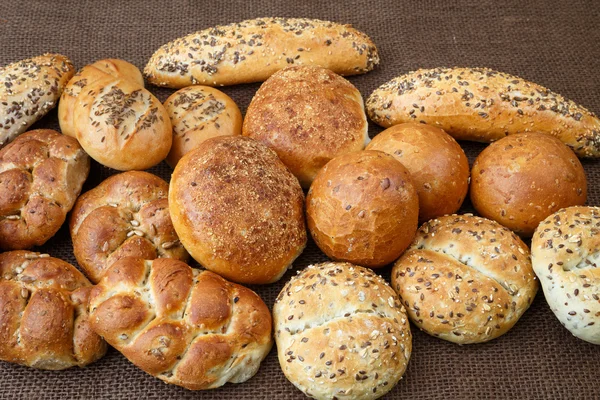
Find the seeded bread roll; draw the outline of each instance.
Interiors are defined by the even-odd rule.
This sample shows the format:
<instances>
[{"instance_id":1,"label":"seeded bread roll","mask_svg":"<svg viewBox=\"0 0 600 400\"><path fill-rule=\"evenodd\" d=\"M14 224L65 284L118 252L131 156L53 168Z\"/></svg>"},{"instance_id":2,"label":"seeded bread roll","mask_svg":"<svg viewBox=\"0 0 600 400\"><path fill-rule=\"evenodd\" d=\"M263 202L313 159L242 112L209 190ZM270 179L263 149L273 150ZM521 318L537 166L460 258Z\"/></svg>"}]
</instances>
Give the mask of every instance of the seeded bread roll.
<instances>
[{"instance_id":1,"label":"seeded bread roll","mask_svg":"<svg viewBox=\"0 0 600 400\"><path fill-rule=\"evenodd\" d=\"M133 363L147 373L168 383L194 390L217 388L228 382L239 383L250 379L256 372L272 346L272 325L270 311L259 296L245 287L231 283L211 272L193 269L181 261L163 258L151 261L134 258L127 258L118 261L109 269L102 280L91 292L89 304L91 327Z\"/></svg>"},{"instance_id":2,"label":"seeded bread roll","mask_svg":"<svg viewBox=\"0 0 600 400\"><path fill-rule=\"evenodd\" d=\"M5 250L24 249L42 245L60 229L80 192L89 172L90 160L88 156L74 139L52 130L41 129L27 132L19 136L12 142L0 150L0 248Z\"/></svg>"},{"instance_id":3,"label":"seeded bread roll","mask_svg":"<svg viewBox=\"0 0 600 400\"><path fill-rule=\"evenodd\" d=\"M35 122L41 118L50 110L54 108L65 86L74 74L74 67L68 58L59 54L44 54L44 55L19 61L0 68L0 148L7 144L30 127Z\"/></svg>"},{"instance_id":4,"label":"seeded bread roll","mask_svg":"<svg viewBox=\"0 0 600 400\"><path fill-rule=\"evenodd\" d=\"M461 206L468 191L470 174L468 159L459 144L449 135L442 130L428 125L412 123L407 123L390 127L376 136L365 149L383 151L393 156L405 166L409 171L419 197L419 221L423 222L433 218L456 212Z\"/></svg>"},{"instance_id":5,"label":"seeded bread roll","mask_svg":"<svg viewBox=\"0 0 600 400\"><path fill-rule=\"evenodd\" d=\"M469 214L446 216L429 221L420 227L412 245L395 264L392 271L392 285L406 308L409 316L415 325L429 334L454 343L467 344L486 342L506 333L529 307L539 287L531 265L529 249L515 234L495 222Z\"/></svg>"},{"instance_id":6,"label":"seeded bread roll","mask_svg":"<svg viewBox=\"0 0 600 400\"><path fill-rule=\"evenodd\" d=\"M511 134L527 132L538 132L554 136L571 147L579 157L600 157L600 120L590 111L541 86L518 77L484 68L460 68L456 67L414 71L391 80L374 91L367 101L367 111L370 118L378 124L385 127L406 122L422 122L441 128L458 140L468 140L490 143Z\"/></svg>"},{"instance_id":7,"label":"seeded bread roll","mask_svg":"<svg viewBox=\"0 0 600 400\"><path fill-rule=\"evenodd\" d=\"M263 284L278 281L304 249L307 241L304 217L304 195L298 182L273 151L255 140L239 136L222 136L207 140L180 160L172 175L169 191L169 207L174 226L182 242L193 258L206 268L236 282L255 284Z\"/></svg>"},{"instance_id":8,"label":"seeded bread roll","mask_svg":"<svg viewBox=\"0 0 600 400\"><path fill-rule=\"evenodd\" d=\"M70 220L70 230L73 243L74 254L80 266L93 283L97 283L111 264L124 257L142 257L146 259L165 258L172 258L184 261L188 260L188 254L179 241L170 218L167 198L169 185L157 176L141 171L131 171L111 176L96 187L80 196L75 205Z\"/></svg>"},{"instance_id":9,"label":"seeded bread roll","mask_svg":"<svg viewBox=\"0 0 600 400\"><path fill-rule=\"evenodd\" d=\"M384 280L368 269L347 263L328 262L307 267L290 280L277 297L273 310L276 343L280 365L286 377L307 396L318 399L375 399L384 395L394 387L405 372L412 351L412 338L405 311L394 292Z\"/></svg>"},{"instance_id":10,"label":"seeded bread roll","mask_svg":"<svg viewBox=\"0 0 600 400\"><path fill-rule=\"evenodd\" d=\"M253 138L272 148L305 188L309 187L320 169L334 157L344 154L361 151L369 141L367 120L361 94L350 82L327 69L316 66L298 66L286 68L274 74L259 89L249 105L243 125L243 134Z\"/></svg>"},{"instance_id":11,"label":"seeded bread roll","mask_svg":"<svg viewBox=\"0 0 600 400\"><path fill-rule=\"evenodd\" d=\"M60 370L75 366L83 367L101 358L106 353L106 343L91 330L87 307L88 298L92 287L89 281L73 266L59 259L43 254L26 251L13 251L0 254L0 327L0 360L46 370Z\"/></svg>"},{"instance_id":12,"label":"seeded bread roll","mask_svg":"<svg viewBox=\"0 0 600 400\"><path fill-rule=\"evenodd\" d=\"M210 28L188 35L165 44L155 52L144 69L144 75L149 82L156 85L177 88L198 84L213 86L219 86L264 81L275 72L292 64L299 65L319 65L342 75L353 75L371 71L379 62L379 55L375 46L367 35L347 25L313 19L295 18L259 18Z\"/></svg>"},{"instance_id":13,"label":"seeded bread roll","mask_svg":"<svg viewBox=\"0 0 600 400\"><path fill-rule=\"evenodd\" d=\"M179 90L171 95L164 104L171 121L173 129L173 139L172 146L166 160L169 165L174 168L183 155L197 147L204 141L215 136L234 135L240 135L242 131L242 115L236 103L224 93L216 89L205 86L192 86Z\"/></svg>"},{"instance_id":14,"label":"seeded bread roll","mask_svg":"<svg viewBox=\"0 0 600 400\"><path fill-rule=\"evenodd\" d=\"M319 172L308 193L307 200L307 223L312 236L319 248L332 259L346 261L373 268L380 267L395 261L410 244L417 228L419 208L417 194L407 169L390 155L379 151L363 151L358 153L340 156L331 161Z\"/></svg>"},{"instance_id":15,"label":"seeded bread roll","mask_svg":"<svg viewBox=\"0 0 600 400\"><path fill-rule=\"evenodd\" d=\"M61 98L59 106L59 120L63 133L75 137L90 156L103 165L122 171L147 169L157 164L167 156L172 144L172 130L169 116L159 100L144 88L141 74L136 67L122 60L104 59L82 68L69 82Z\"/></svg>"},{"instance_id":16,"label":"seeded bread roll","mask_svg":"<svg viewBox=\"0 0 600 400\"><path fill-rule=\"evenodd\" d=\"M547 302L558 319L574 336L594 344L600 344L600 268L600 207L570 207L561 210L548 217L539 225L532 239L532 261L534 270L540 280Z\"/></svg>"},{"instance_id":17,"label":"seeded bread roll","mask_svg":"<svg viewBox=\"0 0 600 400\"><path fill-rule=\"evenodd\" d=\"M540 222L554 212L564 207L585 204L587 196L587 184L584 170L580 162L572 151L556 138L539 133L528 133L506 137L492 144L479 154L474 163L471 176L470 196L475 209L484 217L492 219L524 236L531 236Z\"/></svg>"}]
</instances>

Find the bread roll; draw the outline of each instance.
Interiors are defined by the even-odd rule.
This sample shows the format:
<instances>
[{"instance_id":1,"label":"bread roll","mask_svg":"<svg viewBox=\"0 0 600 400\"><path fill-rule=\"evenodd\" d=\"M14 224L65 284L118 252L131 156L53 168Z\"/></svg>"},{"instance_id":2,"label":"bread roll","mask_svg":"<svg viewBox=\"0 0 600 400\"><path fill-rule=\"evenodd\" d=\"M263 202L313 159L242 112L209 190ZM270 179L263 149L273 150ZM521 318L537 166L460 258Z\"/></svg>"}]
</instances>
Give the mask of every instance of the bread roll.
<instances>
[{"instance_id":1,"label":"bread roll","mask_svg":"<svg viewBox=\"0 0 600 400\"><path fill-rule=\"evenodd\" d=\"M227 382L238 383L246 381L254 375L272 346L272 324L269 310L262 300L252 291L239 285L228 282L214 273L193 269L181 261L163 258L151 261L134 258L127 258L118 261L108 270L105 277L92 291L89 304L92 328L139 368L167 383L178 385L191 390L199 390L220 387Z\"/></svg>"},{"instance_id":2,"label":"bread roll","mask_svg":"<svg viewBox=\"0 0 600 400\"><path fill-rule=\"evenodd\" d=\"M111 264L124 257L142 257L146 259L152 259L160 257L172 258L184 261L188 260L188 254L179 241L170 218L168 202L168 184L157 176L141 171L130 171L111 176L96 187L80 196L75 205L70 220L70 230L73 243L74 254L80 266L93 283L97 283Z\"/></svg>"},{"instance_id":3,"label":"bread roll","mask_svg":"<svg viewBox=\"0 0 600 400\"><path fill-rule=\"evenodd\" d=\"M240 135L242 131L242 115L236 103L224 93L216 89L205 86L192 86L179 90L171 95L164 104L166 110L169 115L173 129L173 139L172 146L166 160L169 165L174 168L181 157L191 150L197 147L204 141L212 137L227 135Z\"/></svg>"},{"instance_id":4,"label":"bread roll","mask_svg":"<svg viewBox=\"0 0 600 400\"><path fill-rule=\"evenodd\" d=\"M409 316L415 325L429 334L454 343L465 344L486 342L506 333L529 307L539 287L531 265L529 249L515 234L495 222L469 214L446 216L429 221L420 227L412 245L395 264L392 271L392 285L406 308Z\"/></svg>"},{"instance_id":5,"label":"bread roll","mask_svg":"<svg viewBox=\"0 0 600 400\"><path fill-rule=\"evenodd\" d=\"M141 74L136 67L122 60L107 59L98 61L83 68L69 82L61 98L59 106L59 120L63 133L75 137L90 156L103 165L122 171L147 169L157 164L167 156L172 142L172 129L168 114L158 99L144 88Z\"/></svg>"},{"instance_id":6,"label":"bread roll","mask_svg":"<svg viewBox=\"0 0 600 400\"><path fill-rule=\"evenodd\" d=\"M364 151L338 157L328 163L318 174L308 193L307 200L307 223L313 238L320 249L331 258L374 268L383 266L396 260L410 244L417 228L419 207L417 194L407 169L390 155L377 151Z\"/></svg>"},{"instance_id":7,"label":"bread roll","mask_svg":"<svg viewBox=\"0 0 600 400\"><path fill-rule=\"evenodd\" d=\"M492 219L524 236L531 236L539 223L549 215L561 208L576 205L584 205L587 197L587 185L584 169L574 153L556 138L539 133L526 133L507 137L492 144L479 154L472 168L470 194L471 200L478 213L487 218Z\"/></svg>"},{"instance_id":8,"label":"bread roll","mask_svg":"<svg viewBox=\"0 0 600 400\"><path fill-rule=\"evenodd\" d=\"M541 86L518 77L484 68L458 68L439 68L415 71L398 77L382 85L372 93L367 102L367 112L373 121L384 127L407 122L423 122L441 128L458 140L469 140L487 143L501 139L507 135L526 132L538 132L554 136L571 147L579 157L600 157L600 120L590 111Z\"/></svg>"},{"instance_id":9,"label":"bread roll","mask_svg":"<svg viewBox=\"0 0 600 400\"><path fill-rule=\"evenodd\" d=\"M194 259L206 268L236 282L258 284L275 282L282 276L304 249L307 240L304 218L304 195L298 182L273 151L256 141L242 136L222 136L207 140L180 160L172 175L169 191L169 207L174 226L181 241Z\"/></svg>"},{"instance_id":10,"label":"bread roll","mask_svg":"<svg viewBox=\"0 0 600 400\"><path fill-rule=\"evenodd\" d=\"M405 311L394 292L385 281L370 270L347 263L328 262L309 266L288 282L278 296L273 309L276 341L280 365L286 377L307 396L318 399L375 399L384 395L393 388L405 372L412 350L411 334Z\"/></svg>"},{"instance_id":11,"label":"bread roll","mask_svg":"<svg viewBox=\"0 0 600 400\"><path fill-rule=\"evenodd\" d=\"M74 139L47 128L26 132L0 150L0 250L24 249L42 245L60 229L80 192L89 172L90 160L88 156Z\"/></svg>"},{"instance_id":12,"label":"bread roll","mask_svg":"<svg viewBox=\"0 0 600 400\"><path fill-rule=\"evenodd\" d=\"M371 71L379 62L379 56L376 48L367 35L347 25L313 19L295 18L259 18L202 30L167 43L155 52L144 69L145 78L152 84L176 88L199 84L211 86L220 86L263 81L277 71L291 65L320 65L342 75L353 75Z\"/></svg>"},{"instance_id":13,"label":"bread roll","mask_svg":"<svg viewBox=\"0 0 600 400\"><path fill-rule=\"evenodd\" d=\"M68 58L59 54L44 54L44 55L19 61L0 68L0 148L8 143L24 132L35 122L41 118L50 110L54 108L65 86L74 74L74 67Z\"/></svg>"},{"instance_id":14,"label":"bread roll","mask_svg":"<svg viewBox=\"0 0 600 400\"><path fill-rule=\"evenodd\" d=\"M101 358L106 353L106 343L91 330L87 307L91 284L75 267L59 259L43 254L26 251L13 251L0 254L0 327L0 360L46 370L60 370L75 366L83 367Z\"/></svg>"},{"instance_id":15,"label":"bread roll","mask_svg":"<svg viewBox=\"0 0 600 400\"><path fill-rule=\"evenodd\" d=\"M409 171L419 197L419 220L423 222L433 218L456 212L462 204L469 188L469 165L467 157L458 143L449 135L439 128L423 124L407 123L390 127L376 136L365 149L383 151L393 156L405 166Z\"/></svg>"},{"instance_id":16,"label":"bread roll","mask_svg":"<svg viewBox=\"0 0 600 400\"><path fill-rule=\"evenodd\" d=\"M363 150L369 140L368 127L363 101L360 92L348 81L329 70L316 66L296 66L287 68L274 74L259 89L249 105L243 125L243 134L253 138L274 149L282 161L298 179L304 188L308 188L321 168L334 157Z\"/></svg>"},{"instance_id":17,"label":"bread roll","mask_svg":"<svg viewBox=\"0 0 600 400\"><path fill-rule=\"evenodd\" d=\"M598 267L600 263L600 207L579 207L563 209L549 216L538 226L532 239L532 261L534 270L540 280L547 302L558 319L574 336L594 344L600 344L600 271Z\"/></svg>"}]
</instances>

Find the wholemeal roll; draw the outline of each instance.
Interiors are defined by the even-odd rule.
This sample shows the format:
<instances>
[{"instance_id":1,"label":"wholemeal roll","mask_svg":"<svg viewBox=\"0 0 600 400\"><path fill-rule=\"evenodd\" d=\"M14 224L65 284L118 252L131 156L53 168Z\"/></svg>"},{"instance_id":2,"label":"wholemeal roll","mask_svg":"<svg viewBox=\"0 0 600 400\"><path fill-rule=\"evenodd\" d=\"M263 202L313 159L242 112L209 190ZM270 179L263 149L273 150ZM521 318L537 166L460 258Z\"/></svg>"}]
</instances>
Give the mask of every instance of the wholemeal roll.
<instances>
[{"instance_id":1,"label":"wholemeal roll","mask_svg":"<svg viewBox=\"0 0 600 400\"><path fill-rule=\"evenodd\" d=\"M527 132L539 132L556 137L573 149L579 157L600 157L600 120L590 111L546 88L518 77L484 68L456 68L420 69L398 77L382 85L372 93L367 101L367 112L373 121L384 127L407 122L422 122L442 128L456 139L483 142L492 142L511 134Z\"/></svg>"},{"instance_id":2,"label":"wholemeal roll","mask_svg":"<svg viewBox=\"0 0 600 400\"><path fill-rule=\"evenodd\" d=\"M419 197L419 220L423 222L433 218L456 212L462 204L467 193L469 185L469 165L467 157L458 143L449 135L440 129L429 125L413 123L406 123L393 126L378 134L367 146L365 150L377 150L385 152L393 156L405 166L409 171Z\"/></svg>"},{"instance_id":3,"label":"wholemeal roll","mask_svg":"<svg viewBox=\"0 0 600 400\"><path fill-rule=\"evenodd\" d=\"M70 80L61 97L59 108L59 120L63 133L75 137L90 156L103 165L122 171L147 169L157 164L167 156L172 144L172 129L168 114L158 99L145 89L140 71L134 66L122 60L107 59L98 61L83 68Z\"/></svg>"},{"instance_id":4,"label":"wholemeal roll","mask_svg":"<svg viewBox=\"0 0 600 400\"><path fill-rule=\"evenodd\" d=\"M146 372L168 383L194 390L217 388L228 382L239 383L250 379L256 372L272 346L272 324L269 310L260 297L245 287L231 283L211 272L193 269L181 261L163 258L151 261L134 258L125 258L115 263L107 272L102 280L91 292L89 304L91 327L133 363Z\"/></svg>"},{"instance_id":5,"label":"wholemeal roll","mask_svg":"<svg viewBox=\"0 0 600 400\"><path fill-rule=\"evenodd\" d=\"M236 282L254 284L270 283L278 280L304 249L307 241L304 217L304 195L298 182L273 151L255 140L240 136L222 136L207 140L180 160L172 175L169 191L169 207L174 226L181 241L193 258L206 268Z\"/></svg>"},{"instance_id":6,"label":"wholemeal roll","mask_svg":"<svg viewBox=\"0 0 600 400\"><path fill-rule=\"evenodd\" d=\"M307 200L307 223L312 236L319 248L332 259L351 262L360 265L374 268L383 266L396 260L410 244L418 226L419 200L408 171L403 165L388 154L378 151L364 151L338 157L331 161L319 172L308 193Z\"/></svg>"},{"instance_id":7,"label":"wholemeal roll","mask_svg":"<svg viewBox=\"0 0 600 400\"><path fill-rule=\"evenodd\" d=\"M101 358L106 353L106 343L91 330L87 307L88 298L92 287L89 281L73 266L59 259L43 254L26 251L12 251L0 254L0 324L0 360L46 370L60 370L75 366L83 367Z\"/></svg>"},{"instance_id":8,"label":"wholemeal roll","mask_svg":"<svg viewBox=\"0 0 600 400\"><path fill-rule=\"evenodd\" d=\"M204 141L215 136L234 135L240 135L242 131L242 114L234 101L224 93L211 87L196 85L179 90L171 95L164 103L164 107L169 115L173 129L173 139L171 148L166 160L169 165L174 168L183 155L197 147Z\"/></svg>"},{"instance_id":9,"label":"wholemeal roll","mask_svg":"<svg viewBox=\"0 0 600 400\"><path fill-rule=\"evenodd\" d=\"M74 67L68 58L59 54L46 54L19 61L0 68L0 149L29 128L32 124L42 117L55 106L65 86L74 74Z\"/></svg>"},{"instance_id":10,"label":"wholemeal roll","mask_svg":"<svg viewBox=\"0 0 600 400\"><path fill-rule=\"evenodd\" d=\"M101 278L108 267L118 260L125 257L142 257L146 259L154 259L159 257L172 258L185 261L189 258L187 253L178 239L169 214L168 195L169 185L157 176L141 171L130 171L111 176L96 187L80 196L75 205L70 220L70 231L73 242L73 250L78 263L92 282L97 283Z\"/></svg>"},{"instance_id":11,"label":"wholemeal roll","mask_svg":"<svg viewBox=\"0 0 600 400\"><path fill-rule=\"evenodd\" d=\"M236 23L205 29L170 42L164 45L155 52L144 69L145 78L152 84L176 88L199 84L211 86L220 86L263 81L277 71L291 65L320 65L342 75L353 75L367 72L373 69L379 62L377 49L367 35L347 25L313 19L297 18L257 18Z\"/></svg>"},{"instance_id":12,"label":"wholemeal roll","mask_svg":"<svg viewBox=\"0 0 600 400\"><path fill-rule=\"evenodd\" d=\"M392 285L406 308L409 316L415 325L429 334L454 343L463 344L479 343L489 341L507 332L530 306L538 289L537 281L531 265L529 249L515 234L495 222L469 214L446 216L429 221L420 227L412 245L395 264L392 271Z\"/></svg>"},{"instance_id":13,"label":"wholemeal roll","mask_svg":"<svg viewBox=\"0 0 600 400\"><path fill-rule=\"evenodd\" d=\"M318 399L375 399L384 395L394 387L405 372L412 350L411 332L405 311L394 292L384 280L368 269L347 263L328 262L307 267L290 280L277 297L273 310L276 343L280 365L286 377L307 396Z\"/></svg>"},{"instance_id":14,"label":"wholemeal roll","mask_svg":"<svg viewBox=\"0 0 600 400\"><path fill-rule=\"evenodd\" d=\"M60 229L80 192L89 172L90 159L75 139L47 129L40 129L26 132L0 150L0 248L5 250L24 249L42 245Z\"/></svg>"},{"instance_id":15,"label":"wholemeal roll","mask_svg":"<svg viewBox=\"0 0 600 400\"><path fill-rule=\"evenodd\" d=\"M536 230L532 240L532 261L534 270L540 280L547 302L558 319L574 336L594 344L600 344L600 271L598 267L600 263L600 207L580 207L563 209L551 215L542 222Z\"/></svg>"},{"instance_id":16,"label":"wholemeal roll","mask_svg":"<svg viewBox=\"0 0 600 400\"><path fill-rule=\"evenodd\" d=\"M470 194L471 200L478 213L487 218L492 219L524 236L531 236L539 223L549 215L564 207L585 204L587 196L587 185L584 169L573 152L556 138L539 133L528 133L508 136L492 144L479 154L472 168Z\"/></svg>"},{"instance_id":17,"label":"wholemeal roll","mask_svg":"<svg viewBox=\"0 0 600 400\"><path fill-rule=\"evenodd\" d=\"M259 89L249 105L244 121L243 134L253 138L272 148L284 163L298 179L304 188L308 188L321 168L334 157L363 150L368 140L368 126L361 94L350 82L329 70L318 66L294 66L275 73Z\"/></svg>"}]
</instances>

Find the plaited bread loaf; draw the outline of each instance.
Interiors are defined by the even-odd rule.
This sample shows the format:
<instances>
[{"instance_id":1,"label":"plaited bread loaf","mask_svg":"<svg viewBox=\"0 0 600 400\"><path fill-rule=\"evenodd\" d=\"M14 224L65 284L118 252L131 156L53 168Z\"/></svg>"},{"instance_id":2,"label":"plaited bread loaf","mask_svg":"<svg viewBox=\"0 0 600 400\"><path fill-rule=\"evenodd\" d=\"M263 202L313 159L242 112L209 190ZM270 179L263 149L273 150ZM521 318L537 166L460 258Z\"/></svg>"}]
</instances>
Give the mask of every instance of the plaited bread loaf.
<instances>
[{"instance_id":1,"label":"plaited bread loaf","mask_svg":"<svg viewBox=\"0 0 600 400\"><path fill-rule=\"evenodd\" d=\"M428 222L420 227L412 245L395 264L392 273L392 285L406 308L409 316L415 325L429 334L454 343L465 344L487 342L507 332L529 307L539 287L531 265L529 249L514 233L493 221L467 214L445 216Z\"/></svg>"},{"instance_id":2,"label":"plaited bread loaf","mask_svg":"<svg viewBox=\"0 0 600 400\"><path fill-rule=\"evenodd\" d=\"M67 214L73 206L89 173L90 161L88 156L74 139L52 130L41 129L26 132L0 150L0 249L24 249L43 244L55 234L64 222Z\"/></svg>"},{"instance_id":3,"label":"plaited bread loaf","mask_svg":"<svg viewBox=\"0 0 600 400\"><path fill-rule=\"evenodd\" d=\"M540 280L548 304L561 323L575 336L591 343L600 344L600 268L600 207L579 207L565 208L546 218L537 228L532 239L532 261L534 270Z\"/></svg>"},{"instance_id":4,"label":"plaited bread loaf","mask_svg":"<svg viewBox=\"0 0 600 400\"><path fill-rule=\"evenodd\" d=\"M538 132L555 136L570 147L581 157L600 157L600 120L590 111L541 86L518 77L484 68L457 68L419 70L400 76L382 85L372 93L367 101L367 112L373 121L384 127L407 122L423 122L441 128L458 140L471 140L481 142L492 142L511 134L527 132Z\"/></svg>"},{"instance_id":5,"label":"plaited bread loaf","mask_svg":"<svg viewBox=\"0 0 600 400\"><path fill-rule=\"evenodd\" d=\"M55 106L65 86L74 74L74 67L68 58L59 54L44 54L44 55L19 61L0 68L0 148L28 129L32 124L42 117Z\"/></svg>"},{"instance_id":6,"label":"plaited bread loaf","mask_svg":"<svg viewBox=\"0 0 600 400\"><path fill-rule=\"evenodd\" d=\"M385 281L370 270L347 263L328 262L309 266L288 282L277 298L273 311L276 340L280 365L286 377L307 396L318 399L373 399L381 397L391 390L401 378L406 369L412 350L411 334L405 311L394 292Z\"/></svg>"},{"instance_id":7,"label":"plaited bread loaf","mask_svg":"<svg viewBox=\"0 0 600 400\"><path fill-rule=\"evenodd\" d=\"M164 45L154 53L144 70L145 77L152 84L177 88L198 84L214 86L264 81L275 72L290 65L320 65L342 75L353 75L370 71L380 62L376 47L366 35L348 25L313 19L293 18L259 18L222 26L218 26L200 31L175 40Z\"/></svg>"},{"instance_id":8,"label":"plaited bread loaf","mask_svg":"<svg viewBox=\"0 0 600 400\"><path fill-rule=\"evenodd\" d=\"M228 382L238 383L246 381L254 375L272 346L272 325L269 310L260 298L252 291L239 285L231 283L211 272L193 269L181 261L162 258L151 261L133 258L126 258L114 263L103 279L91 292L89 305L92 328L132 362L146 372L168 383L178 385L193 390L216 388Z\"/></svg>"},{"instance_id":9,"label":"plaited bread loaf","mask_svg":"<svg viewBox=\"0 0 600 400\"><path fill-rule=\"evenodd\" d=\"M16 363L39 369L60 370L75 366L83 367L101 358L106 351L106 343L90 329L87 305L91 284L75 267L59 259L43 254L26 251L13 251L0 254L0 324L0 360Z\"/></svg>"},{"instance_id":10,"label":"plaited bread loaf","mask_svg":"<svg viewBox=\"0 0 600 400\"><path fill-rule=\"evenodd\" d=\"M136 67L122 60L105 59L82 68L68 84L61 98L59 109L59 120L63 133L75 137L90 156L105 166L119 170L143 170L156 165L166 157L170 149L172 141L172 130L168 114L158 99L144 88L141 74Z\"/></svg>"},{"instance_id":11,"label":"plaited bread loaf","mask_svg":"<svg viewBox=\"0 0 600 400\"><path fill-rule=\"evenodd\" d=\"M185 261L189 256L179 241L171 221L168 205L168 184L157 176L141 171L131 171L111 176L96 187L80 196L75 205L70 220L70 229L75 257L82 268L92 282L97 283L111 264L124 257L142 257L146 259L161 257L173 258Z\"/></svg>"}]
</instances>

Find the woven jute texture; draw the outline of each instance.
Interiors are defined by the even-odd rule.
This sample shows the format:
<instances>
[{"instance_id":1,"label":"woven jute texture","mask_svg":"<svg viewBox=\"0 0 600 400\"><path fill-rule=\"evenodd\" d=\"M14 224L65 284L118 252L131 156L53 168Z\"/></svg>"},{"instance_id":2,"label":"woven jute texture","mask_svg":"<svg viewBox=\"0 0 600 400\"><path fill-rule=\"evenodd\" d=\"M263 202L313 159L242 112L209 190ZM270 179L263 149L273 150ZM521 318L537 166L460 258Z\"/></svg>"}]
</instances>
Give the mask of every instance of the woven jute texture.
<instances>
[{"instance_id":1,"label":"woven jute texture","mask_svg":"<svg viewBox=\"0 0 600 400\"><path fill-rule=\"evenodd\" d=\"M226 1L100 1L2 0L0 4L0 65L47 52L58 52L69 56L78 68L101 58L124 58L141 68L160 45L185 34L210 26L263 16L310 17L351 24L368 34L379 47L382 64L372 73L349 78L365 97L385 81L414 69L442 66L485 66L518 75L551 88L600 114L600 28L600 4L597 0L548 2L543 0L493 1L380 1L370 0L270 2L266 0ZM530 309L508 334L487 344L459 346L435 339L413 328L414 348L408 369L403 379L386 398L395 399L415 399L568 398L591 399L600 398L600 387L597 380L600 348L576 339L556 320L540 292ZM167 385L136 368L112 348L102 360L84 369L75 368L60 372L45 372L0 362L0 399L63 399L67 398L146 399L186 398L221 399L296 399L304 396L282 375L274 349L263 363L257 375L245 383L204 392L193 392ZM40 250L75 264L69 232L65 227ZM583 161L589 182L589 204L600 205L600 162ZM222 89L245 110L259 85L252 84ZM291 270L276 284L253 287L270 307L283 284L293 275ZM294 265L295 270L327 258L310 242L307 249ZM114 172L94 163L84 190L88 190ZM59 128L54 110L33 127ZM471 163L485 145L462 143ZM164 162L150 171L168 180L172 171ZM162 101L172 90L149 87ZM371 136L382 130L371 123ZM473 211L468 201L460 212ZM380 271L388 280L389 267Z\"/></svg>"}]
</instances>

